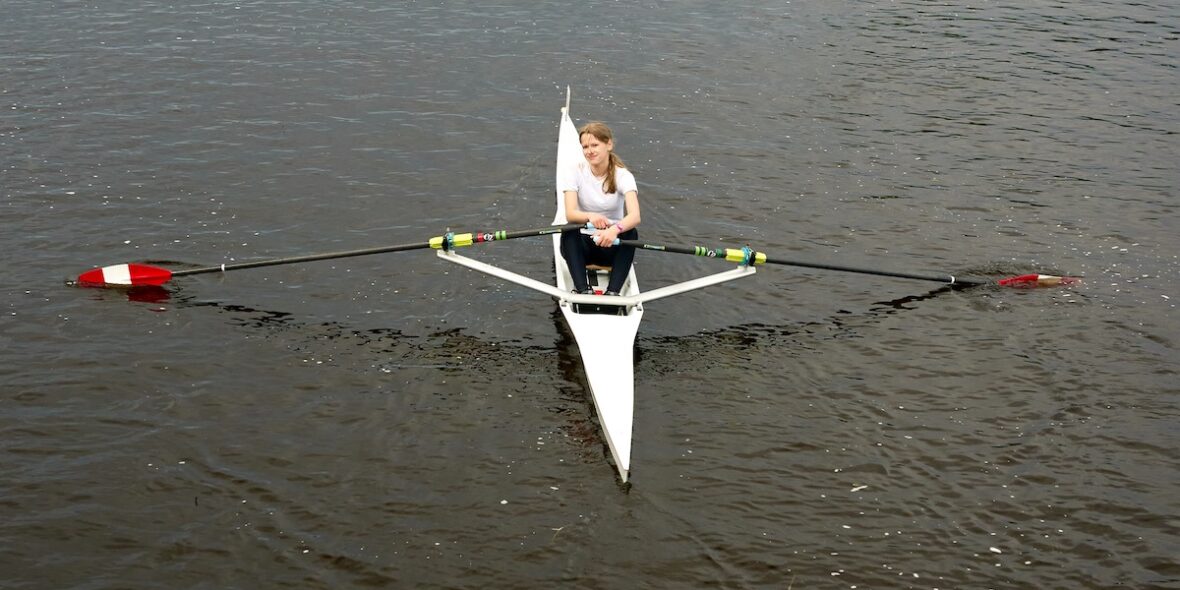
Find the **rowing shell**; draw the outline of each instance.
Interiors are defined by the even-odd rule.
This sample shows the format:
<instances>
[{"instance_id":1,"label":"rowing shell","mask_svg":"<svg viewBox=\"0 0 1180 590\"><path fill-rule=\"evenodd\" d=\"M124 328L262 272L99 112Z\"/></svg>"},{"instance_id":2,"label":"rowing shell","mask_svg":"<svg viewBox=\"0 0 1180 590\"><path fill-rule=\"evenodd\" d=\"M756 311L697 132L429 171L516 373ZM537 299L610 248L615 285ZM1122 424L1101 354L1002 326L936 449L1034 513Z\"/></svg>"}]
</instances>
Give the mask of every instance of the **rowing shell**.
<instances>
[{"instance_id":1,"label":"rowing shell","mask_svg":"<svg viewBox=\"0 0 1180 590\"><path fill-rule=\"evenodd\" d=\"M440 258L549 295L556 300L578 346L601 428L621 480L627 483L630 473L634 407L634 342L643 314L643 303L752 275L756 272L754 266L743 266L727 271L647 291L640 292L633 266L619 296L606 296L574 293L569 268L560 252L560 229L555 229L552 237L556 282L552 285L458 254L452 249L437 250ZM557 210L553 221L554 227L566 224L563 193L557 181L568 168L585 162L576 129L569 115L569 92L567 88L566 106L561 111L555 179ZM589 270L590 284L606 285L610 272L603 270Z\"/></svg>"},{"instance_id":2,"label":"rowing shell","mask_svg":"<svg viewBox=\"0 0 1180 590\"><path fill-rule=\"evenodd\" d=\"M629 477L634 405L634 342L643 314L642 303L617 306L585 304L561 301L560 309L577 343L583 362L589 386L602 430L621 479L625 483ZM556 167L556 214L552 224L562 225L567 223L563 190L559 183L565 171L577 166L588 166L582 152L578 133L570 117L568 101L561 114ZM558 290L571 292L574 285L569 268L561 253L561 234L552 236L556 282ZM640 292L633 265L620 292L622 296L638 296ZM600 285L603 291L609 280L609 270L597 269L588 271L591 286ZM600 296L601 301L615 298Z\"/></svg>"}]
</instances>

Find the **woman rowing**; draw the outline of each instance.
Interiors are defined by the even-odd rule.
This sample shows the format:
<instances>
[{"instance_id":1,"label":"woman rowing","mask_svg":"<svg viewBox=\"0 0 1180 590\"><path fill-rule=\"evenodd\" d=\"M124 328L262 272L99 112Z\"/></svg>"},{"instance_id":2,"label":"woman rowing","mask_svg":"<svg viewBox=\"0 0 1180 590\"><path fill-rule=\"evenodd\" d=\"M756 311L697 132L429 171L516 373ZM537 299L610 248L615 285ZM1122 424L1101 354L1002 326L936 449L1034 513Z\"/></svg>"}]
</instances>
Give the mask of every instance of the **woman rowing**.
<instances>
[{"instance_id":1,"label":"woman rowing","mask_svg":"<svg viewBox=\"0 0 1180 590\"><path fill-rule=\"evenodd\" d=\"M589 294L594 292L588 285L586 264L612 267L606 295L618 295L627 279L634 257L635 247L612 245L616 239L634 240L638 238L637 228L641 218L635 178L613 150L613 134L608 126L600 122L589 122L578 131L585 162L580 162L572 169L564 171L560 181L564 199L566 217L569 222L591 224L595 229L592 234L584 233L590 230L572 230L562 233L561 252L568 265L575 292Z\"/></svg>"}]
</instances>

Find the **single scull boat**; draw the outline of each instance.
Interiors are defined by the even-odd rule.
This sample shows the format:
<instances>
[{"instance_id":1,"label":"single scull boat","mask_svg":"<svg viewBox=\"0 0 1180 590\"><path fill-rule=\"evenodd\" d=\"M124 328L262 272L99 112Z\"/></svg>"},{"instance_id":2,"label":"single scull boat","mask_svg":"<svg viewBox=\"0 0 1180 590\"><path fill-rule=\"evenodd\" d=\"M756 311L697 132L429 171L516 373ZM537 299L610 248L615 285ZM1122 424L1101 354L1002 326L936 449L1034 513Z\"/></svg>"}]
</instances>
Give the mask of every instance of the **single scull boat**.
<instances>
[{"instance_id":1,"label":"single scull boat","mask_svg":"<svg viewBox=\"0 0 1180 590\"><path fill-rule=\"evenodd\" d=\"M643 303L676 294L752 275L756 272L751 264L727 271L641 293L633 266L619 297L572 293L572 281L568 266L560 252L560 233L552 235L556 284L550 285L455 253L453 249L437 251L440 258L507 280L552 296L557 300L564 318L578 345L601 428L622 482L629 478L634 410L634 342L643 314ZM553 222L555 226L566 224L563 193L556 180L570 167L585 163L577 131L569 115L569 89L565 106L561 112L555 179L557 209ZM592 267L587 270L591 285L606 285L610 270Z\"/></svg>"},{"instance_id":2,"label":"single scull boat","mask_svg":"<svg viewBox=\"0 0 1180 590\"><path fill-rule=\"evenodd\" d=\"M557 211L552 226L528 230L451 234L421 242L266 260L257 260L173 271L140 263L110 265L82 273L74 284L90 287L156 288L174 277L422 249L436 249L441 258L552 296L556 300L580 350L591 394L608 447L623 482L629 478L634 402L633 346L646 302L755 274L754 264L775 264L940 282L951 285L974 286L989 284L1017 287L1068 285L1081 280L1077 277L1030 274L997 280L958 279L954 276L908 273L772 258L746 247L739 249L650 244L632 240L616 240L616 245L621 243L641 249L717 258L740 264L735 269L640 293L633 267L619 297L571 293L572 278L560 251L560 232L578 230L582 225L567 223L562 190L557 187ZM454 248L478 243L552 235L556 284L549 284L457 254ZM571 166L586 165L576 130L569 116L569 88L560 120L556 179ZM587 268L590 285L602 284L608 281L609 270Z\"/></svg>"}]
</instances>

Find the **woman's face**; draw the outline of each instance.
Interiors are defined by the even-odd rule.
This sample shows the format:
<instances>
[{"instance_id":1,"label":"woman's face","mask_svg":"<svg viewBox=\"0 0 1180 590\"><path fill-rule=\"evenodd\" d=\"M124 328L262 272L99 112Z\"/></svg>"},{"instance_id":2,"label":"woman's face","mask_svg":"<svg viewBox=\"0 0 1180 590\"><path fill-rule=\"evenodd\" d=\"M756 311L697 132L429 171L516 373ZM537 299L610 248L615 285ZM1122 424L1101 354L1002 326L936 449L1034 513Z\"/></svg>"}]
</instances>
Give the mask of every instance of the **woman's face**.
<instances>
[{"instance_id":1,"label":"woman's face","mask_svg":"<svg viewBox=\"0 0 1180 590\"><path fill-rule=\"evenodd\" d=\"M607 162L610 152L613 148L613 142L609 141L603 142L591 133L584 133L580 139L584 156L592 167L596 167Z\"/></svg>"}]
</instances>

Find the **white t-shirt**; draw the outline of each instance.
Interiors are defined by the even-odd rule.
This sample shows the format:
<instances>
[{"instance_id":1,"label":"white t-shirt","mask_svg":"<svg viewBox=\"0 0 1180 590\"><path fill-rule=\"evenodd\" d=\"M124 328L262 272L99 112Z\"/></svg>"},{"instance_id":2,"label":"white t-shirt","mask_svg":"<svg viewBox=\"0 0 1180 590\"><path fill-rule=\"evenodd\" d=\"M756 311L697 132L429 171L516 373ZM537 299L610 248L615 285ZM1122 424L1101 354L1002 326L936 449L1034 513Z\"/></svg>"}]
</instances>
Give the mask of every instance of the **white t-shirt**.
<instances>
[{"instance_id":1,"label":"white t-shirt","mask_svg":"<svg viewBox=\"0 0 1180 590\"><path fill-rule=\"evenodd\" d=\"M594 176L588 163L583 160L576 165L573 170L567 172L566 176L562 181L562 192L572 190L577 191L579 208L586 213L598 213L605 216L613 223L620 221L625 215L625 193L638 190L633 173L625 168L615 168L616 193L605 194L603 187L606 177L598 178Z\"/></svg>"}]
</instances>

